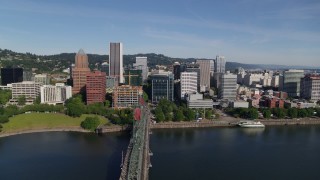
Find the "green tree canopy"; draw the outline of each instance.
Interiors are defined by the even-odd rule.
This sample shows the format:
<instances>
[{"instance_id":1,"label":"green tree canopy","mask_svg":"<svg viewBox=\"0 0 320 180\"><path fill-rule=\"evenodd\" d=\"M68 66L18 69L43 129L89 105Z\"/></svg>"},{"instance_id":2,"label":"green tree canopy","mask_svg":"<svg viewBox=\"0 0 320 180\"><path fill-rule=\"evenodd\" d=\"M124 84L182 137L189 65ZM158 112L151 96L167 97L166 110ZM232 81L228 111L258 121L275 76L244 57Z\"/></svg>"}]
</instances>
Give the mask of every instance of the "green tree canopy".
<instances>
[{"instance_id":1,"label":"green tree canopy","mask_svg":"<svg viewBox=\"0 0 320 180\"><path fill-rule=\"evenodd\" d=\"M100 122L98 117L86 117L86 119L85 120L81 122L81 127L88 130L92 130L92 131L96 129L99 126Z\"/></svg>"},{"instance_id":2,"label":"green tree canopy","mask_svg":"<svg viewBox=\"0 0 320 180\"><path fill-rule=\"evenodd\" d=\"M185 119L185 118L183 114L182 110L178 110L180 109L176 110L176 112L175 112L173 120L176 121L181 121Z\"/></svg>"},{"instance_id":3,"label":"green tree canopy","mask_svg":"<svg viewBox=\"0 0 320 180\"><path fill-rule=\"evenodd\" d=\"M25 105L26 101L26 97L23 95L21 96L19 96L18 99L18 105L22 106Z\"/></svg>"},{"instance_id":4,"label":"green tree canopy","mask_svg":"<svg viewBox=\"0 0 320 180\"><path fill-rule=\"evenodd\" d=\"M187 121L191 121L195 119L196 114L192 109L186 108L184 111L185 120Z\"/></svg>"},{"instance_id":5,"label":"green tree canopy","mask_svg":"<svg viewBox=\"0 0 320 180\"><path fill-rule=\"evenodd\" d=\"M297 108L289 108L287 112L288 116L291 118L297 118L298 116L298 112Z\"/></svg>"},{"instance_id":6,"label":"green tree canopy","mask_svg":"<svg viewBox=\"0 0 320 180\"><path fill-rule=\"evenodd\" d=\"M12 94L10 90L1 90L0 88L0 105L5 105L10 99L11 98Z\"/></svg>"},{"instance_id":7,"label":"green tree canopy","mask_svg":"<svg viewBox=\"0 0 320 180\"><path fill-rule=\"evenodd\" d=\"M303 118L308 116L308 113L306 109L298 109L298 117Z\"/></svg>"},{"instance_id":8,"label":"green tree canopy","mask_svg":"<svg viewBox=\"0 0 320 180\"><path fill-rule=\"evenodd\" d=\"M9 117L6 115L0 115L0 123L5 123L9 122Z\"/></svg>"},{"instance_id":9,"label":"green tree canopy","mask_svg":"<svg viewBox=\"0 0 320 180\"><path fill-rule=\"evenodd\" d=\"M83 102L82 103L82 99L81 96L77 96L73 97L67 100L66 105L67 111L67 115L75 117L79 117L85 112L86 108Z\"/></svg>"},{"instance_id":10,"label":"green tree canopy","mask_svg":"<svg viewBox=\"0 0 320 180\"><path fill-rule=\"evenodd\" d=\"M212 110L208 109L210 110L206 110L205 113L205 118L208 119L212 119L212 113L213 115Z\"/></svg>"},{"instance_id":11,"label":"green tree canopy","mask_svg":"<svg viewBox=\"0 0 320 180\"><path fill-rule=\"evenodd\" d=\"M163 122L165 120L165 116L161 108L159 107L158 106L155 110L155 115L157 123L158 122Z\"/></svg>"},{"instance_id":12,"label":"green tree canopy","mask_svg":"<svg viewBox=\"0 0 320 180\"><path fill-rule=\"evenodd\" d=\"M271 111L269 109L265 109L263 112L263 117L267 119L270 119L271 117Z\"/></svg>"}]
</instances>

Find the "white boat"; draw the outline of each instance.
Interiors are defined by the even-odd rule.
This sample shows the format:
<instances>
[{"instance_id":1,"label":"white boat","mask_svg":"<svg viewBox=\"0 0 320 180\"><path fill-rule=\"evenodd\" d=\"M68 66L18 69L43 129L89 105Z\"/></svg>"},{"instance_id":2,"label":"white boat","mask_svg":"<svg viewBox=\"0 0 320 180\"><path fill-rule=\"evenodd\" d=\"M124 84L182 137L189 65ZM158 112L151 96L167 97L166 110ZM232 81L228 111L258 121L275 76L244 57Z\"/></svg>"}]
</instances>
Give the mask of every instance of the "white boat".
<instances>
[{"instance_id":1,"label":"white boat","mask_svg":"<svg viewBox=\"0 0 320 180\"><path fill-rule=\"evenodd\" d=\"M255 128L264 128L265 126L265 125L258 121L242 121L237 124L241 127L248 128L252 128L250 127Z\"/></svg>"}]
</instances>

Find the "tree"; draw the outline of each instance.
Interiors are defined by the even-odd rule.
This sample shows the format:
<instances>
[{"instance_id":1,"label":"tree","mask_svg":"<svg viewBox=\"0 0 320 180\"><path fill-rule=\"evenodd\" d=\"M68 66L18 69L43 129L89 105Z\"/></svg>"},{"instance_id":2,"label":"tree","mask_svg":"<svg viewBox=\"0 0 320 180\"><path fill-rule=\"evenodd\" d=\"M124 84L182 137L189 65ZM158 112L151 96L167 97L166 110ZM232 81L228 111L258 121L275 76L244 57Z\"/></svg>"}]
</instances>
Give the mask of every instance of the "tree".
<instances>
[{"instance_id":1,"label":"tree","mask_svg":"<svg viewBox=\"0 0 320 180\"><path fill-rule=\"evenodd\" d=\"M316 110L316 114L319 118L320 116L320 108L317 108Z\"/></svg>"},{"instance_id":2,"label":"tree","mask_svg":"<svg viewBox=\"0 0 320 180\"><path fill-rule=\"evenodd\" d=\"M307 113L307 117L310 117L314 115L314 111L316 111L312 108L308 108L306 109Z\"/></svg>"},{"instance_id":3,"label":"tree","mask_svg":"<svg viewBox=\"0 0 320 180\"><path fill-rule=\"evenodd\" d=\"M286 111L285 113L284 109L280 108L275 108L273 114L274 114L279 118L284 118L286 115Z\"/></svg>"},{"instance_id":4,"label":"tree","mask_svg":"<svg viewBox=\"0 0 320 180\"><path fill-rule=\"evenodd\" d=\"M41 99L39 95L38 98L37 96L34 102L34 104L40 104L41 103Z\"/></svg>"},{"instance_id":5,"label":"tree","mask_svg":"<svg viewBox=\"0 0 320 180\"><path fill-rule=\"evenodd\" d=\"M77 96L73 97L67 100L66 105L67 111L67 115L75 117L79 117L85 112L85 108L86 109L84 104L81 99L81 96Z\"/></svg>"},{"instance_id":6,"label":"tree","mask_svg":"<svg viewBox=\"0 0 320 180\"><path fill-rule=\"evenodd\" d=\"M187 107L184 111L185 120L187 121L191 121L195 119L196 114L192 109L188 108Z\"/></svg>"},{"instance_id":7,"label":"tree","mask_svg":"<svg viewBox=\"0 0 320 180\"><path fill-rule=\"evenodd\" d=\"M172 121L173 120L173 116L172 113L166 113L165 116L165 120L163 121Z\"/></svg>"},{"instance_id":8,"label":"tree","mask_svg":"<svg viewBox=\"0 0 320 180\"><path fill-rule=\"evenodd\" d=\"M108 100L106 100L105 103L105 107L108 108L111 106L111 102Z\"/></svg>"},{"instance_id":9,"label":"tree","mask_svg":"<svg viewBox=\"0 0 320 180\"><path fill-rule=\"evenodd\" d=\"M258 112L259 111L255 108L250 108L248 112L248 118L251 119L257 119L259 115Z\"/></svg>"},{"instance_id":10,"label":"tree","mask_svg":"<svg viewBox=\"0 0 320 180\"><path fill-rule=\"evenodd\" d=\"M23 95L21 96L19 96L18 99L18 105L22 106L25 105L26 101L26 97Z\"/></svg>"},{"instance_id":11,"label":"tree","mask_svg":"<svg viewBox=\"0 0 320 180\"><path fill-rule=\"evenodd\" d=\"M270 119L271 117L271 111L268 109L267 109L263 111L263 117L267 119Z\"/></svg>"},{"instance_id":12,"label":"tree","mask_svg":"<svg viewBox=\"0 0 320 180\"><path fill-rule=\"evenodd\" d=\"M85 129L93 131L94 130L99 126L100 122L98 117L86 117L86 119L85 120L81 122L81 127Z\"/></svg>"},{"instance_id":13,"label":"tree","mask_svg":"<svg viewBox=\"0 0 320 180\"><path fill-rule=\"evenodd\" d=\"M207 119L212 119L212 110L207 110L205 113L206 120Z\"/></svg>"},{"instance_id":14,"label":"tree","mask_svg":"<svg viewBox=\"0 0 320 180\"><path fill-rule=\"evenodd\" d=\"M0 115L0 123L5 123L9 122L9 117L6 115Z\"/></svg>"},{"instance_id":15,"label":"tree","mask_svg":"<svg viewBox=\"0 0 320 180\"><path fill-rule=\"evenodd\" d=\"M11 96L11 91L9 90L1 90L0 88L0 105L5 105L10 99L12 95Z\"/></svg>"},{"instance_id":16,"label":"tree","mask_svg":"<svg viewBox=\"0 0 320 180\"><path fill-rule=\"evenodd\" d=\"M308 113L306 109L299 109L298 112L298 117L302 118L307 117Z\"/></svg>"},{"instance_id":17,"label":"tree","mask_svg":"<svg viewBox=\"0 0 320 180\"><path fill-rule=\"evenodd\" d=\"M145 102L148 102L149 98L148 95L144 90L143 93L143 98Z\"/></svg>"},{"instance_id":18,"label":"tree","mask_svg":"<svg viewBox=\"0 0 320 180\"><path fill-rule=\"evenodd\" d=\"M182 111L181 110L177 110L174 115L174 121L180 121L184 120L185 117L184 116Z\"/></svg>"},{"instance_id":19,"label":"tree","mask_svg":"<svg viewBox=\"0 0 320 180\"><path fill-rule=\"evenodd\" d=\"M19 108L15 105L11 105L7 106L4 110L4 114L8 116L9 117L13 116L14 115L19 114Z\"/></svg>"},{"instance_id":20,"label":"tree","mask_svg":"<svg viewBox=\"0 0 320 180\"><path fill-rule=\"evenodd\" d=\"M158 122L163 122L165 120L165 116L161 108L157 107L155 110L155 115L157 123Z\"/></svg>"},{"instance_id":21,"label":"tree","mask_svg":"<svg viewBox=\"0 0 320 180\"><path fill-rule=\"evenodd\" d=\"M298 110L295 108L289 108L287 113L290 118L297 118L298 116Z\"/></svg>"}]
</instances>

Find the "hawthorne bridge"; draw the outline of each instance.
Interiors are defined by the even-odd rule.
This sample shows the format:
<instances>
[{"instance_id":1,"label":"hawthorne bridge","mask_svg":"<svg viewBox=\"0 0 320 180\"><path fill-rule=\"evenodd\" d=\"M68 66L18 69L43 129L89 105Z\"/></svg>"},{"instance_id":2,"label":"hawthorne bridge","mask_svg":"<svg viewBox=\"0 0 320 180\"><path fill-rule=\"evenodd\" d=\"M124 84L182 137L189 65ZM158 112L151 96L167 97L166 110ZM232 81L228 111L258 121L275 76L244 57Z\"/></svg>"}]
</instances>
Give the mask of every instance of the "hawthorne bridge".
<instances>
[{"instance_id":1,"label":"hawthorne bridge","mask_svg":"<svg viewBox=\"0 0 320 180\"><path fill-rule=\"evenodd\" d=\"M135 109L135 120L133 124L132 131L132 136L129 143L126 153L122 157L120 180L147 180L148 176L149 168L152 167L149 157L153 155L149 147L149 137L151 133L149 130L150 126L149 117L149 109L145 106L141 106Z\"/></svg>"}]
</instances>

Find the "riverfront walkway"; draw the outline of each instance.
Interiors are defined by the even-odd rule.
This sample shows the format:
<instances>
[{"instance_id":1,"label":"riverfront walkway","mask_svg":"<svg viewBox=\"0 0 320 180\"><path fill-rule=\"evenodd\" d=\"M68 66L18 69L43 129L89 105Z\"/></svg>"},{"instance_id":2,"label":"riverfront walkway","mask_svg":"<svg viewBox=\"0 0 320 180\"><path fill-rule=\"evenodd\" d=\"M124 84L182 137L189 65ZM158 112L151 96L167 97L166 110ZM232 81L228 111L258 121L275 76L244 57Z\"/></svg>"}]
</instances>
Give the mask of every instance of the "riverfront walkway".
<instances>
[{"instance_id":1,"label":"riverfront walkway","mask_svg":"<svg viewBox=\"0 0 320 180\"><path fill-rule=\"evenodd\" d=\"M141 107L141 120L135 121L132 128L132 136L129 143L127 151L123 157L123 161L121 164L121 171L120 180L147 180L148 178L149 167L151 167L150 158L151 152L149 146L149 135L150 133L149 128L150 124L149 117L149 111L147 107Z\"/></svg>"}]
</instances>

